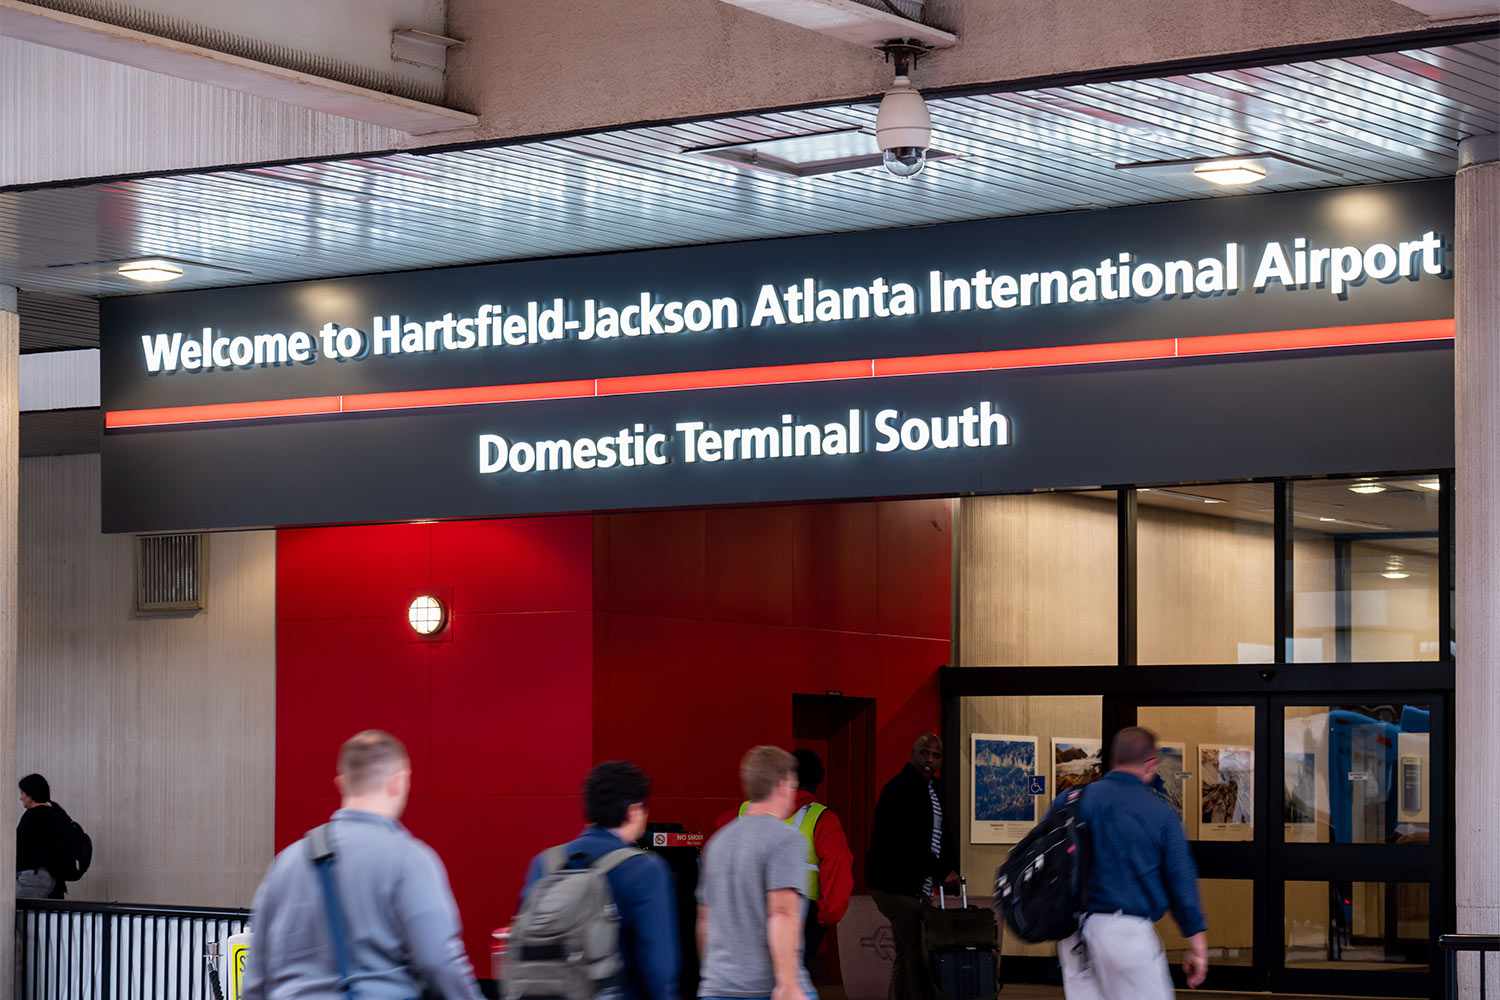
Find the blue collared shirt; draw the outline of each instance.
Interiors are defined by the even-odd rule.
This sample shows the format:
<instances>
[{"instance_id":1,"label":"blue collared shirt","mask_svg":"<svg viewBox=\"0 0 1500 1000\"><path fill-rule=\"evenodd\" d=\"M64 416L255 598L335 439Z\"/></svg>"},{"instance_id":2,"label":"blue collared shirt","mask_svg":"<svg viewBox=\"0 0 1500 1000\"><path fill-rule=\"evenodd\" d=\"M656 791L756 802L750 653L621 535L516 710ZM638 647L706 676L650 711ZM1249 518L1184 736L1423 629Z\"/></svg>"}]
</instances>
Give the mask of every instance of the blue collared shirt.
<instances>
[{"instance_id":1,"label":"blue collared shirt","mask_svg":"<svg viewBox=\"0 0 1500 1000\"><path fill-rule=\"evenodd\" d=\"M621 863L606 875L620 919L620 941L625 967L624 997L628 1000L678 1000L679 954L673 880L665 862L658 856L648 854ZM591 825L575 840L566 845L570 868L582 867L617 849L628 846L610 831ZM541 876L544 854L534 859L529 867L521 899Z\"/></svg>"},{"instance_id":2,"label":"blue collared shirt","mask_svg":"<svg viewBox=\"0 0 1500 1000\"><path fill-rule=\"evenodd\" d=\"M351 979L361 1000L408 1000L421 994L424 984L448 1000L481 1000L461 938L458 913L442 863L433 850L412 836L399 823L370 813L341 810L333 814L334 877L345 918L351 954ZM244 1000L324 999L341 997L321 887L302 840L277 856L255 897Z\"/></svg>"},{"instance_id":3,"label":"blue collared shirt","mask_svg":"<svg viewBox=\"0 0 1500 1000\"><path fill-rule=\"evenodd\" d=\"M1184 937L1206 930L1207 926L1201 907L1196 868L1178 815L1152 787L1131 774L1113 770L1085 788L1079 814L1087 825L1090 854L1086 909L1092 913L1122 913L1157 921L1170 909ZM1066 792L1054 804L1061 802Z\"/></svg>"}]
</instances>

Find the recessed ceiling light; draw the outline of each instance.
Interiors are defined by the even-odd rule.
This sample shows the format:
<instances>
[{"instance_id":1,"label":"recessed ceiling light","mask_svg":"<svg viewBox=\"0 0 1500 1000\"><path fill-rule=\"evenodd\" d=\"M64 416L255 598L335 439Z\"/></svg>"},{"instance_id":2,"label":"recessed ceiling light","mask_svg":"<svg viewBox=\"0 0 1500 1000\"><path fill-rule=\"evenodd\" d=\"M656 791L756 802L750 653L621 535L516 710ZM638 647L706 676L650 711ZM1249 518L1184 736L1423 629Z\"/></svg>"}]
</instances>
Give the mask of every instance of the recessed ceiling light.
<instances>
[{"instance_id":1,"label":"recessed ceiling light","mask_svg":"<svg viewBox=\"0 0 1500 1000\"><path fill-rule=\"evenodd\" d=\"M1338 520L1335 517L1321 516L1317 519L1321 522L1328 523L1334 523Z\"/></svg>"},{"instance_id":2,"label":"recessed ceiling light","mask_svg":"<svg viewBox=\"0 0 1500 1000\"><path fill-rule=\"evenodd\" d=\"M1204 497L1200 498L1204 504L1221 504L1226 502L1222 499L1209 497Z\"/></svg>"},{"instance_id":3,"label":"recessed ceiling light","mask_svg":"<svg viewBox=\"0 0 1500 1000\"><path fill-rule=\"evenodd\" d=\"M1424 489L1432 491L1441 491L1441 480L1433 479L1417 481L1416 485Z\"/></svg>"},{"instance_id":4,"label":"recessed ceiling light","mask_svg":"<svg viewBox=\"0 0 1500 1000\"><path fill-rule=\"evenodd\" d=\"M144 259L121 264L117 270L119 275L134 281L145 283L158 283L167 282L182 277L184 273L182 268L168 261L157 259Z\"/></svg>"},{"instance_id":5,"label":"recessed ceiling light","mask_svg":"<svg viewBox=\"0 0 1500 1000\"><path fill-rule=\"evenodd\" d=\"M1363 483L1348 487L1349 491L1358 494L1378 494L1386 491L1386 487L1377 483Z\"/></svg>"},{"instance_id":6,"label":"recessed ceiling light","mask_svg":"<svg viewBox=\"0 0 1500 1000\"><path fill-rule=\"evenodd\" d=\"M1410 573L1397 569L1388 569L1381 574L1385 579L1396 580L1405 579L1409 577Z\"/></svg>"},{"instance_id":7,"label":"recessed ceiling light","mask_svg":"<svg viewBox=\"0 0 1500 1000\"><path fill-rule=\"evenodd\" d=\"M1193 174L1199 178L1220 186L1242 186L1256 183L1265 179L1268 173L1261 165L1245 160L1223 160L1198 164L1193 169Z\"/></svg>"}]
</instances>

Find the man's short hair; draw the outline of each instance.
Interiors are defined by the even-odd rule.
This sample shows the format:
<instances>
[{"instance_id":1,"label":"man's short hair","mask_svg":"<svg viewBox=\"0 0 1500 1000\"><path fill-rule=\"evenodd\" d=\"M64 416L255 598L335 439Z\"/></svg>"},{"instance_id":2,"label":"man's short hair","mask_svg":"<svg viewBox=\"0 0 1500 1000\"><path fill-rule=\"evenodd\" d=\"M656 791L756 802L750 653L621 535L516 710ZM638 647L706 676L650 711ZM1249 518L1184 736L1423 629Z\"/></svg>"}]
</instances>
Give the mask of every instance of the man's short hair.
<instances>
[{"instance_id":1,"label":"man's short hair","mask_svg":"<svg viewBox=\"0 0 1500 1000\"><path fill-rule=\"evenodd\" d=\"M819 755L812 750L803 748L794 751L793 755L797 763L797 771L799 787L810 793L816 792L823 782L825 775L824 765Z\"/></svg>"},{"instance_id":2,"label":"man's short hair","mask_svg":"<svg viewBox=\"0 0 1500 1000\"><path fill-rule=\"evenodd\" d=\"M371 729L356 734L342 745L338 759L338 773L342 779L345 794L365 794L403 767L409 766L410 759L405 746L400 740L388 732Z\"/></svg>"},{"instance_id":3,"label":"man's short hair","mask_svg":"<svg viewBox=\"0 0 1500 1000\"><path fill-rule=\"evenodd\" d=\"M605 829L616 829L626 822L630 805L646 802L650 792L650 779L640 768L629 761L615 760L601 763L592 769L585 780L583 787L586 821Z\"/></svg>"},{"instance_id":4,"label":"man's short hair","mask_svg":"<svg viewBox=\"0 0 1500 1000\"><path fill-rule=\"evenodd\" d=\"M18 783L19 789L33 801L39 803L47 803L51 801L50 786L46 779L38 773L32 773L20 779Z\"/></svg>"},{"instance_id":5,"label":"man's short hair","mask_svg":"<svg viewBox=\"0 0 1500 1000\"><path fill-rule=\"evenodd\" d=\"M1157 738L1155 733L1145 728L1136 726L1122 729L1114 737L1111 750L1112 766L1139 766L1157 755Z\"/></svg>"},{"instance_id":6,"label":"man's short hair","mask_svg":"<svg viewBox=\"0 0 1500 1000\"><path fill-rule=\"evenodd\" d=\"M780 783L788 777L796 774L797 762L795 757L783 749L772 746L757 746L748 751L741 760L740 775L745 797L752 803L763 802L772 795Z\"/></svg>"}]
</instances>

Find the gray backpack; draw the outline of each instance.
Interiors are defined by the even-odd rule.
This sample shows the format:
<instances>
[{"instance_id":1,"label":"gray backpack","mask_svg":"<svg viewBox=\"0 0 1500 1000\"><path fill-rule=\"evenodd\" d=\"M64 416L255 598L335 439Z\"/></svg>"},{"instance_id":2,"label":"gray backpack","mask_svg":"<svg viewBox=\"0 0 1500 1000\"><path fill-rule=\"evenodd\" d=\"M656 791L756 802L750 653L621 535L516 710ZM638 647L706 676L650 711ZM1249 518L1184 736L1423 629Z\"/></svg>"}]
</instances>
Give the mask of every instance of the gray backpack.
<instances>
[{"instance_id":1,"label":"gray backpack","mask_svg":"<svg viewBox=\"0 0 1500 1000\"><path fill-rule=\"evenodd\" d=\"M512 926L502 969L502 997L506 1000L553 998L557 1000L591 1000L603 991L622 985L624 967L619 946L619 917L607 879L609 871L643 852L634 848L621 848L604 855L586 868L564 869L567 859L564 847L555 847L543 856L543 874L530 889Z\"/></svg>"}]
</instances>

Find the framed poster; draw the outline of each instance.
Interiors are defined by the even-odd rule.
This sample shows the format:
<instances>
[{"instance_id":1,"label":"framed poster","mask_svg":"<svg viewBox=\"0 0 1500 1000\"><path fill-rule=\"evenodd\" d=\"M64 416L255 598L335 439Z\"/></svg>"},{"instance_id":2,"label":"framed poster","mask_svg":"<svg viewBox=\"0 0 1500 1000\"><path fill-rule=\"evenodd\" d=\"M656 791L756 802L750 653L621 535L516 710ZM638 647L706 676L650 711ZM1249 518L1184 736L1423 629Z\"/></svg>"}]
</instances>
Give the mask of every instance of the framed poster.
<instances>
[{"instance_id":1,"label":"framed poster","mask_svg":"<svg viewBox=\"0 0 1500 1000\"><path fill-rule=\"evenodd\" d=\"M1072 788L1081 788L1103 776L1102 740L1092 738L1053 737L1052 742L1052 768L1053 782L1051 793L1054 797Z\"/></svg>"},{"instance_id":2,"label":"framed poster","mask_svg":"<svg viewBox=\"0 0 1500 1000\"><path fill-rule=\"evenodd\" d=\"M1186 754L1186 744L1178 742L1159 742L1158 747L1158 775L1163 781L1165 798L1185 826L1186 785L1190 775L1185 766Z\"/></svg>"},{"instance_id":3,"label":"framed poster","mask_svg":"<svg viewBox=\"0 0 1500 1000\"><path fill-rule=\"evenodd\" d=\"M1018 842L1035 824L1038 818L1037 796L1032 794L1032 777L1038 773L1037 738L1032 736L973 734L971 738L972 762L971 789L971 844L1006 844Z\"/></svg>"},{"instance_id":4,"label":"framed poster","mask_svg":"<svg viewBox=\"0 0 1500 1000\"><path fill-rule=\"evenodd\" d=\"M1248 841L1253 839L1254 807L1254 751L1252 747L1204 744L1199 746L1199 839L1205 841Z\"/></svg>"},{"instance_id":5,"label":"framed poster","mask_svg":"<svg viewBox=\"0 0 1500 1000\"><path fill-rule=\"evenodd\" d=\"M1286 748L1284 752L1284 840L1288 843L1318 843L1318 768L1317 754L1310 750Z\"/></svg>"}]
</instances>

